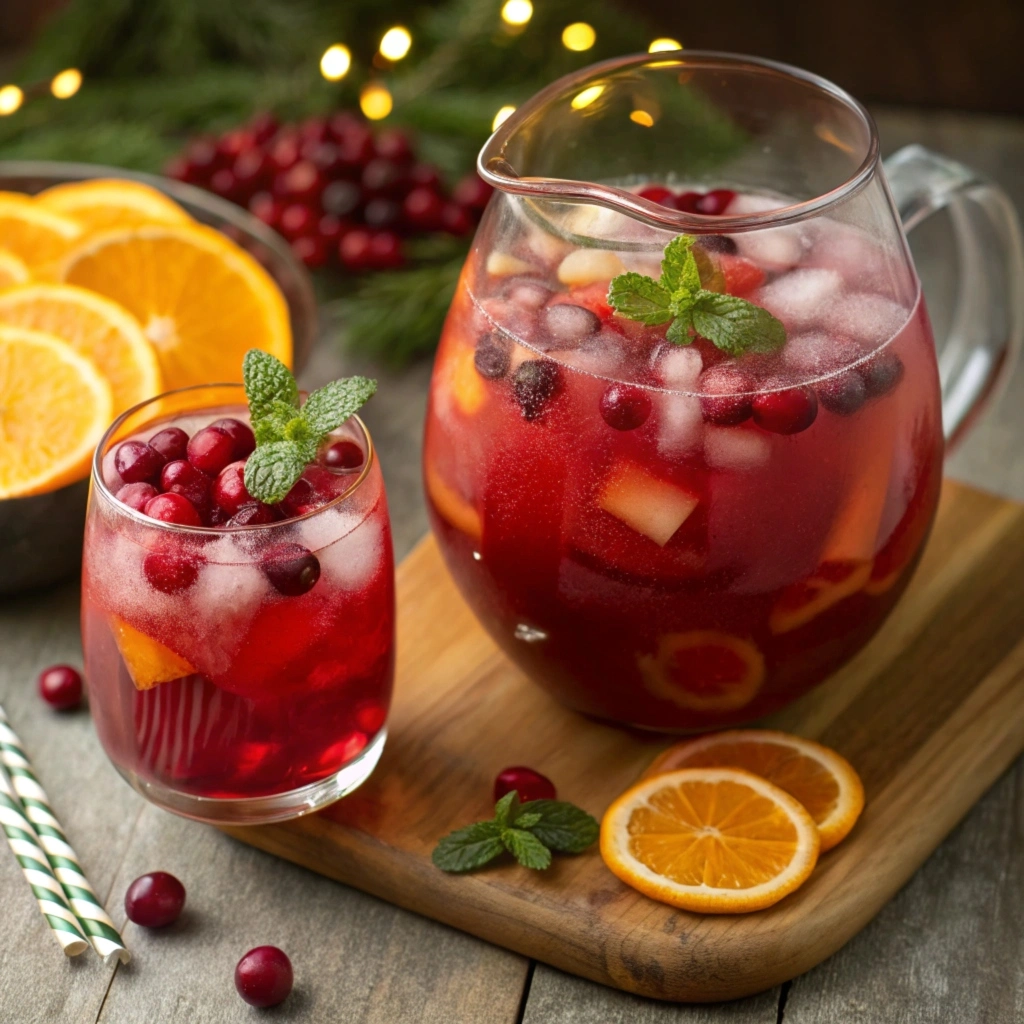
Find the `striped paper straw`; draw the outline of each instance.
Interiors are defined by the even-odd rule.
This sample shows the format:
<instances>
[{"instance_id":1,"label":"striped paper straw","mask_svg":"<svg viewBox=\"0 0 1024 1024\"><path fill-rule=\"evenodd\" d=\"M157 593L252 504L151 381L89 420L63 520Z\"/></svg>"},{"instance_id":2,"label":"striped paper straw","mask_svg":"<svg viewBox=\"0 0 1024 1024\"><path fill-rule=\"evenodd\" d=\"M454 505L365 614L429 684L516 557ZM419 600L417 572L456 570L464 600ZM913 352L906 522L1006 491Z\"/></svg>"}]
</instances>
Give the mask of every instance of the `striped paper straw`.
<instances>
[{"instance_id":1,"label":"striped paper straw","mask_svg":"<svg viewBox=\"0 0 1024 1024\"><path fill-rule=\"evenodd\" d=\"M10 726L4 710L0 705L0 761L9 775L13 785L14 797L20 804L54 877L62 889L70 906L95 949L108 965L117 959L124 963L130 961L130 955L112 921L84 874L78 860L50 806L49 800L35 773L19 739Z\"/></svg>"}]
</instances>

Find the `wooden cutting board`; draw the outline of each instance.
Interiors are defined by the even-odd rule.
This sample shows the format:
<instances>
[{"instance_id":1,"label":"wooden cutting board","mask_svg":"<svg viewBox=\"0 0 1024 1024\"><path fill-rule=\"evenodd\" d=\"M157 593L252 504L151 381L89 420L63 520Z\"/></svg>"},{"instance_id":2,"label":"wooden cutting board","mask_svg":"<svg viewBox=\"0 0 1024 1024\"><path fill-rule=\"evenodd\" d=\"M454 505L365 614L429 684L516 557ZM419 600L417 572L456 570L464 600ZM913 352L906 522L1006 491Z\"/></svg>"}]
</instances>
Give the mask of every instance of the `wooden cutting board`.
<instances>
[{"instance_id":1,"label":"wooden cutting board","mask_svg":"<svg viewBox=\"0 0 1024 1024\"><path fill-rule=\"evenodd\" d=\"M652 901L622 884L605 868L595 847L579 857L562 857L544 874L505 864L464 876L449 876L432 867L429 854L440 835L491 813L490 789L496 772L510 764L529 764L555 780L560 795L599 816L666 743L589 721L557 705L510 664L481 629L451 583L432 539L424 539L399 567L398 669L389 740L377 772L359 791L319 814L276 826L230 829L233 836L358 888L564 970L650 997L689 1001L725 1000L760 991L800 974L835 952L871 919L1024 748L1024 507L947 481L932 538L913 583L877 638L836 677L767 723L818 739L849 757L865 782L868 806L850 838L822 857L808 884L769 910L742 916L695 916Z\"/></svg>"}]
</instances>

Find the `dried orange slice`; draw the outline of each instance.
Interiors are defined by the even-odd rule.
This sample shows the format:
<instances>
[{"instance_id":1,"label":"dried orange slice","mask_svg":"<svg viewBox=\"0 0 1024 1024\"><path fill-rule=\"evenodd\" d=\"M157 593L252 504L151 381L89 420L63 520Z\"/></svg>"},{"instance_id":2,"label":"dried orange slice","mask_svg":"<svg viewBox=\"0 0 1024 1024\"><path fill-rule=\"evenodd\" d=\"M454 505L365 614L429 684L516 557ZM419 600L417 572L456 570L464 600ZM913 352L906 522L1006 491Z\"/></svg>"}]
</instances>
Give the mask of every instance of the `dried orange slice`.
<instances>
[{"instance_id":1,"label":"dried orange slice","mask_svg":"<svg viewBox=\"0 0 1024 1024\"><path fill-rule=\"evenodd\" d=\"M478 542L482 539L482 522L479 512L451 486L446 482L432 463L428 461L425 466L425 484L427 493L439 514L454 527Z\"/></svg>"},{"instance_id":2,"label":"dried orange slice","mask_svg":"<svg viewBox=\"0 0 1024 1024\"><path fill-rule=\"evenodd\" d=\"M242 357L249 348L260 348L291 366L292 342L286 302L275 282L252 256L212 228L195 224L169 224L106 232L89 238L66 255L58 273L62 281L92 290L121 304L138 320L147 339L155 346L165 385L168 390L203 383L240 381Z\"/></svg>"},{"instance_id":3,"label":"dried orange slice","mask_svg":"<svg viewBox=\"0 0 1024 1024\"><path fill-rule=\"evenodd\" d=\"M92 453L112 417L111 389L94 365L58 338L39 332L0 325L0 498L31 495L56 489L87 474Z\"/></svg>"},{"instance_id":4,"label":"dried orange slice","mask_svg":"<svg viewBox=\"0 0 1024 1024\"><path fill-rule=\"evenodd\" d=\"M36 195L36 202L47 209L74 219L80 223L85 233L91 234L114 228L125 228L154 223L189 223L193 220L178 204L158 190L143 183L124 179L92 179L56 185Z\"/></svg>"},{"instance_id":5,"label":"dried orange slice","mask_svg":"<svg viewBox=\"0 0 1024 1024\"><path fill-rule=\"evenodd\" d=\"M868 581L872 570L872 562L850 561L826 561L821 564L812 575L785 588L769 614L769 625L773 633L780 634L799 628L848 597L860 591Z\"/></svg>"},{"instance_id":6,"label":"dried orange slice","mask_svg":"<svg viewBox=\"0 0 1024 1024\"><path fill-rule=\"evenodd\" d=\"M697 630L684 633L667 634L660 639L656 654L639 656L638 665L650 692L685 709L699 711L724 711L742 708L754 698L764 681L765 667L763 655L751 641L725 632L714 630Z\"/></svg>"},{"instance_id":7,"label":"dried orange slice","mask_svg":"<svg viewBox=\"0 0 1024 1024\"><path fill-rule=\"evenodd\" d=\"M644 778L683 768L702 767L729 767L742 768L768 780L794 797L805 807L818 827L823 852L837 845L852 829L864 806L864 789L859 777L848 761L836 752L818 743L779 731L750 729L719 732L679 743L665 750L645 772Z\"/></svg>"},{"instance_id":8,"label":"dried orange slice","mask_svg":"<svg viewBox=\"0 0 1024 1024\"><path fill-rule=\"evenodd\" d=\"M196 670L189 662L163 644L135 628L119 617L111 616L111 624L115 641L132 681L138 690L148 690L159 684L193 674Z\"/></svg>"},{"instance_id":9,"label":"dried orange slice","mask_svg":"<svg viewBox=\"0 0 1024 1024\"><path fill-rule=\"evenodd\" d=\"M817 861L820 840L816 826L805 808L795 798L761 777L736 768L688 768L644 779L614 801L605 814L601 825L600 848L605 864L622 881L652 898L689 911L708 913L744 913L769 907L799 887L811 873Z\"/></svg>"},{"instance_id":10,"label":"dried orange slice","mask_svg":"<svg viewBox=\"0 0 1024 1024\"><path fill-rule=\"evenodd\" d=\"M112 300L74 286L44 282L16 286L0 292L0 322L47 332L62 339L95 364L111 385L114 415L158 394L161 389L160 369L155 353L134 317Z\"/></svg>"},{"instance_id":11,"label":"dried orange slice","mask_svg":"<svg viewBox=\"0 0 1024 1024\"><path fill-rule=\"evenodd\" d=\"M9 192L0 192L0 238L5 249L11 252L23 262L31 272L49 273L55 264L82 233L82 227L76 220L45 208L26 195Z\"/></svg>"},{"instance_id":12,"label":"dried orange slice","mask_svg":"<svg viewBox=\"0 0 1024 1024\"><path fill-rule=\"evenodd\" d=\"M28 269L24 262L13 253L6 250L0 249L0 288L5 288L12 285L28 281L30 277Z\"/></svg>"}]
</instances>

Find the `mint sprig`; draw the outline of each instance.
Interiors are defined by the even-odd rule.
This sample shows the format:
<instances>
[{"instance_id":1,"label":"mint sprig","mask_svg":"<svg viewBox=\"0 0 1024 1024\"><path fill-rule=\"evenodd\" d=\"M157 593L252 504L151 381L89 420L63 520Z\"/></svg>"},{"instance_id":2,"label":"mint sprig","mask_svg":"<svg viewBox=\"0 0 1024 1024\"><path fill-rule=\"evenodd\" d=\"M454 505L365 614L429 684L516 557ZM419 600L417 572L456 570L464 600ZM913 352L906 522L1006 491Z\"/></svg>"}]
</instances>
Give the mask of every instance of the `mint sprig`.
<instances>
[{"instance_id":1,"label":"mint sprig","mask_svg":"<svg viewBox=\"0 0 1024 1024\"><path fill-rule=\"evenodd\" d=\"M257 349L249 349L243 360L243 381L249 405L251 422L257 446L246 462L244 477L245 486L251 496L267 504L277 503L285 497L314 458L327 435L354 414L376 391L377 381L358 376L337 380L311 393L301 408L298 387L290 370L276 357Z\"/></svg>"},{"instance_id":2,"label":"mint sprig","mask_svg":"<svg viewBox=\"0 0 1024 1024\"><path fill-rule=\"evenodd\" d=\"M720 276L708 259L697 260L693 248L696 238L683 234L673 239L665 249L659 281L632 271L619 275L610 282L607 301L619 315L653 326L671 322L666 335L668 340L679 345L689 345L697 334L707 338L718 348L734 357L748 353L768 353L776 351L786 343L785 326L765 309L741 298L704 287L705 284L720 285Z\"/></svg>"},{"instance_id":3,"label":"mint sprig","mask_svg":"<svg viewBox=\"0 0 1024 1024\"><path fill-rule=\"evenodd\" d=\"M509 853L524 867L541 870L550 866L553 852L580 853L595 842L599 833L599 825L593 817L571 803L552 800L538 800L520 804L517 793L512 791L497 801L493 819L478 822L457 830L441 839L432 854L433 863L442 870L455 873L466 872L480 868L505 852Z\"/></svg>"}]
</instances>

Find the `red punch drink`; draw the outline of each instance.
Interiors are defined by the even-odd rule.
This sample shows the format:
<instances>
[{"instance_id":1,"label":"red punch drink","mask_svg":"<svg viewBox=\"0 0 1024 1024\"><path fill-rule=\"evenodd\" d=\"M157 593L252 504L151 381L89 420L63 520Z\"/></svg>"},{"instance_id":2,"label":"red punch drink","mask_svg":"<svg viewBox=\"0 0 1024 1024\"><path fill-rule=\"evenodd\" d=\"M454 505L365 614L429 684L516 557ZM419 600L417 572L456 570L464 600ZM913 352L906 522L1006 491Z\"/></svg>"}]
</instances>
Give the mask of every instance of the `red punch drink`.
<instances>
[{"instance_id":1,"label":"red punch drink","mask_svg":"<svg viewBox=\"0 0 1024 1024\"><path fill-rule=\"evenodd\" d=\"M943 449L937 370L928 320L914 275L901 268L902 251L854 225L826 217L762 231L696 234L688 237L708 309L743 309L733 297L773 314L784 327L785 344L762 345L748 335L735 343L728 324L711 343L696 314L660 320L636 299L625 313L609 304L609 286L648 289L659 280L666 235L633 223L623 245L593 243L616 235L609 211L587 206L592 223L552 232L515 196L493 202L457 290L437 355L426 433L425 478L433 529L455 581L492 636L532 679L583 713L655 730L701 730L749 721L777 709L825 679L862 647L883 622L912 573L937 506ZM651 189L709 216L779 208L785 201L718 190L677 194Z\"/></svg>"},{"instance_id":2,"label":"red punch drink","mask_svg":"<svg viewBox=\"0 0 1024 1024\"><path fill-rule=\"evenodd\" d=\"M214 386L175 393L128 413L102 444L94 477L83 565L83 640L91 707L101 741L118 770L147 797L177 812L214 821L267 821L309 811L348 791L365 779L380 756L392 685L394 638L393 561L388 511L381 473L367 433L354 416L330 434L287 495L274 505L254 500L245 488L244 467L255 443L241 387Z\"/></svg>"}]
</instances>

